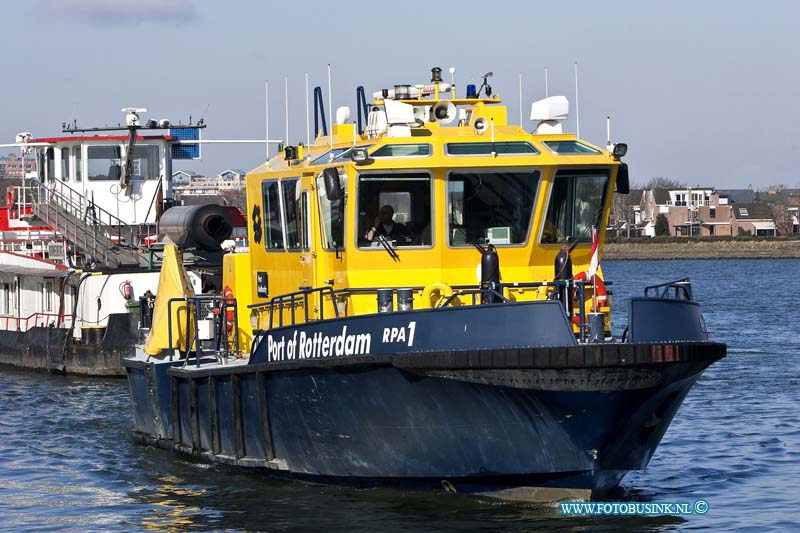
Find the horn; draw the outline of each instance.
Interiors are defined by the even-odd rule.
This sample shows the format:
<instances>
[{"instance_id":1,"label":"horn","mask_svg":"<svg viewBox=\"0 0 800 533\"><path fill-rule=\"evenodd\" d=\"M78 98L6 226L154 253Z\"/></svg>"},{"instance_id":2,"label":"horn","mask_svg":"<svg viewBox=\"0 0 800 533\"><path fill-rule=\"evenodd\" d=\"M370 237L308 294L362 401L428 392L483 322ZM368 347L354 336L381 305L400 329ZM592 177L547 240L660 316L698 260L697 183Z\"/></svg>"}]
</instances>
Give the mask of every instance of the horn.
<instances>
[{"instance_id":1,"label":"horn","mask_svg":"<svg viewBox=\"0 0 800 533\"><path fill-rule=\"evenodd\" d=\"M436 103L432 110L432 120L440 123L447 124L455 120L457 113L455 105L452 102L444 101Z\"/></svg>"}]
</instances>

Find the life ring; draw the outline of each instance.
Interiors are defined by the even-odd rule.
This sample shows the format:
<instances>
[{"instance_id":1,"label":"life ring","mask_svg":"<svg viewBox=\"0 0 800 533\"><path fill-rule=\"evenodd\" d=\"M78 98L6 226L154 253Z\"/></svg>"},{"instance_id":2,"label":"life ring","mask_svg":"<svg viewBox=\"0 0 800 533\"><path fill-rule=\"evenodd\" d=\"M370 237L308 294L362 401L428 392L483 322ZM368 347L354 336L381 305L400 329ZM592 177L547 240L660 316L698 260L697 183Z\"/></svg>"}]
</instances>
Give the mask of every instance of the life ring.
<instances>
[{"instance_id":1,"label":"life ring","mask_svg":"<svg viewBox=\"0 0 800 533\"><path fill-rule=\"evenodd\" d=\"M588 313L593 311L593 302L591 286L594 285L594 294L596 294L597 306L594 310L598 310L608 305L608 299L606 287L602 278L595 274L589 281L588 272L580 272L573 277L573 281L588 281L584 286L586 290L590 291L589 295L584 297L585 302L584 319L585 324L588 320ZM575 307L574 314L572 318L573 323L580 324L580 300L578 297L576 286L573 298Z\"/></svg>"},{"instance_id":2,"label":"life ring","mask_svg":"<svg viewBox=\"0 0 800 533\"><path fill-rule=\"evenodd\" d=\"M438 303L444 299L449 298L453 293L451 286L443 282L435 282L425 287L423 291L423 302L429 302L431 307L436 307Z\"/></svg>"},{"instance_id":3,"label":"life ring","mask_svg":"<svg viewBox=\"0 0 800 533\"><path fill-rule=\"evenodd\" d=\"M227 332L230 333L233 331L234 325L234 311L230 304L234 298L234 294L231 288L226 285L223 289L222 295L223 299L221 305L225 307L225 315Z\"/></svg>"},{"instance_id":4,"label":"life ring","mask_svg":"<svg viewBox=\"0 0 800 533\"><path fill-rule=\"evenodd\" d=\"M15 189L13 185L8 185L6 193L6 207L10 210L15 206L16 198L16 193Z\"/></svg>"}]
</instances>

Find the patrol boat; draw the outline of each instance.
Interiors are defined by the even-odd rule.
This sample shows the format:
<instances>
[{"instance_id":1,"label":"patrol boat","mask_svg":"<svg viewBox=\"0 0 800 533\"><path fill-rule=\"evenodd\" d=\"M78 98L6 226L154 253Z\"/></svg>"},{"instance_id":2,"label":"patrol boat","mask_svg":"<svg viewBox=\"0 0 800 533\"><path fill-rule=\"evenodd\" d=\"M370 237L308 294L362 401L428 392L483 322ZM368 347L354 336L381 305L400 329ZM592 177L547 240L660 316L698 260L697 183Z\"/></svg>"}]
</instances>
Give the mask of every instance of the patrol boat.
<instances>
[{"instance_id":1,"label":"patrol boat","mask_svg":"<svg viewBox=\"0 0 800 533\"><path fill-rule=\"evenodd\" d=\"M182 273L179 248L167 246L152 328L138 356L124 361L131 389L135 439L219 463L256 469L280 478L352 486L397 486L492 494L503 497L540 500L597 498L618 485L627 471L645 468L687 393L706 367L726 355L726 345L709 341L701 310L686 279L652 286L629 301L626 334L612 338L610 319L611 296L598 263L613 192L628 193L628 174L623 143L603 149L561 131L569 101L556 96L532 103L533 133L508 123L507 111L484 78L482 86L468 85L462 98L434 67L431 84L399 85L374 93L368 105L363 87L357 88L358 122L350 122L348 107L338 108L328 133L321 88L314 90L316 136L312 146L283 146L278 155L247 174L249 250L225 254L221 294L195 296Z\"/></svg>"}]
</instances>

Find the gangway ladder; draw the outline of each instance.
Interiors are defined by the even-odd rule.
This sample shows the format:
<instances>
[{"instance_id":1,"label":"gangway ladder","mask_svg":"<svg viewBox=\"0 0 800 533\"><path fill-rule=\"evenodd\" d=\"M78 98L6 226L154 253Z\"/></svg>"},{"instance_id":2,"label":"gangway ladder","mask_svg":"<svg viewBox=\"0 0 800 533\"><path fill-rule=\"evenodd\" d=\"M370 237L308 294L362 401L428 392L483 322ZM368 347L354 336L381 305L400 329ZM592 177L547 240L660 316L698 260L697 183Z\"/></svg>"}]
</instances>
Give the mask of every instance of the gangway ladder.
<instances>
[{"instance_id":1,"label":"gangway ladder","mask_svg":"<svg viewBox=\"0 0 800 533\"><path fill-rule=\"evenodd\" d=\"M100 263L108 267L137 266L147 265L146 257L136 245L135 240L138 226L127 224L60 180L54 180L46 185L36 182L17 187L18 206L20 218L37 218L53 228L87 256L88 262Z\"/></svg>"},{"instance_id":2,"label":"gangway ladder","mask_svg":"<svg viewBox=\"0 0 800 533\"><path fill-rule=\"evenodd\" d=\"M173 328L177 326L173 324L173 305L182 303L186 306L183 311L185 316L181 317L181 308L177 309L176 320L184 320L186 343L184 351L177 347L179 357L183 360L186 367L193 352L197 368L206 352L213 353L219 364L225 364L228 358L240 355L239 336L237 331L238 317L237 303L235 298L228 298L218 295L201 295L192 297L179 297L171 298L168 302L168 344L170 348L170 359L171 361L175 350L173 343ZM200 323L208 320L213 320L212 339L202 339L200 332ZM204 341L210 341L211 347L207 348L203 346ZM228 322L232 323L232 332L228 331ZM231 335L233 339L232 344L230 339Z\"/></svg>"}]
</instances>

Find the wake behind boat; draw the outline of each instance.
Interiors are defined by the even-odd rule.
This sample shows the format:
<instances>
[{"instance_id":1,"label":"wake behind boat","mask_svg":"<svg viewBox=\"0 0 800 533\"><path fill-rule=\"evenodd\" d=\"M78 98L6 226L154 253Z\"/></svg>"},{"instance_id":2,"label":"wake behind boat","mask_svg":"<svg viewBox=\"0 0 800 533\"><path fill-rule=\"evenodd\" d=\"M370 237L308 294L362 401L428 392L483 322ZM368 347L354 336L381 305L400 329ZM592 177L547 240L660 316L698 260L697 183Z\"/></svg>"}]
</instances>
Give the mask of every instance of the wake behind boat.
<instances>
[{"instance_id":1,"label":"wake behind boat","mask_svg":"<svg viewBox=\"0 0 800 533\"><path fill-rule=\"evenodd\" d=\"M328 133L320 89L315 92L316 138L312 146L285 146L278 156L246 175L250 250L223 256L223 292L196 296L188 286L177 246L165 252L152 330L136 358L126 359L137 439L216 462L257 469L277 477L343 485L423 487L543 500L598 497L619 484L626 471L644 469L690 388L708 365L725 356L725 345L709 341L701 312L687 279L651 286L629 303L627 330L620 340L610 336L611 283L604 283L599 259L613 192L628 193L628 174L623 143L601 149L560 130L569 108L564 96L533 102L531 117L538 124L532 134L507 122L507 112L485 79L480 88L470 85L462 98L435 67L430 85L399 85L376 92L368 105L363 88L357 89L358 123L349 123L349 108L340 108Z\"/></svg>"}]
</instances>

